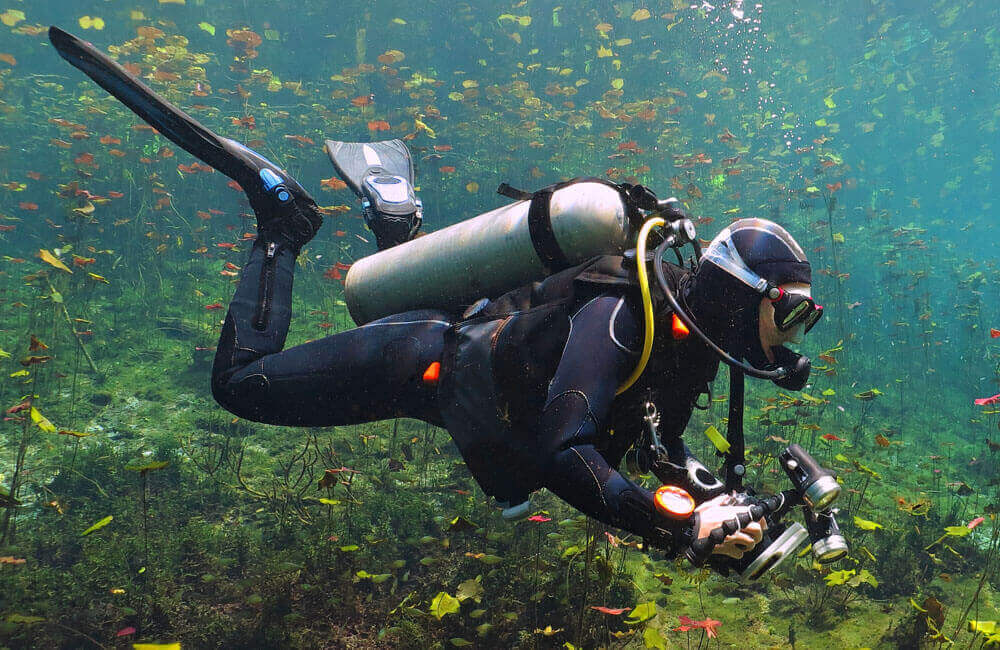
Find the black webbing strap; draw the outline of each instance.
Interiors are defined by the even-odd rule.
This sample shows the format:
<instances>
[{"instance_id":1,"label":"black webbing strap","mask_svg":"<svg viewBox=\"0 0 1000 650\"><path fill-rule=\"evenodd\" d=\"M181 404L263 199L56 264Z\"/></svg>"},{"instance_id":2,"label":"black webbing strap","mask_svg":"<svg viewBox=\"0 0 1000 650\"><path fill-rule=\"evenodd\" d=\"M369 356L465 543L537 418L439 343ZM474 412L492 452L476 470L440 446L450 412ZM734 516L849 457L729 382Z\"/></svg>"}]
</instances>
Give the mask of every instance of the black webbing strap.
<instances>
[{"instance_id":1,"label":"black webbing strap","mask_svg":"<svg viewBox=\"0 0 1000 650\"><path fill-rule=\"evenodd\" d=\"M532 244L547 273L550 274L571 266L560 247L553 231L550 212L550 202L553 192L551 188L543 188L532 195L528 216L529 231Z\"/></svg>"},{"instance_id":2,"label":"black webbing strap","mask_svg":"<svg viewBox=\"0 0 1000 650\"><path fill-rule=\"evenodd\" d=\"M497 189L497 193L503 196L517 200L530 200L534 194L513 187L503 181Z\"/></svg>"},{"instance_id":3,"label":"black webbing strap","mask_svg":"<svg viewBox=\"0 0 1000 650\"><path fill-rule=\"evenodd\" d=\"M746 471L745 460L744 424L743 420L744 412L744 376L743 371L730 367L730 374L729 415L727 437L730 447L725 455L724 472L724 482L728 491L742 491L742 482Z\"/></svg>"}]
</instances>

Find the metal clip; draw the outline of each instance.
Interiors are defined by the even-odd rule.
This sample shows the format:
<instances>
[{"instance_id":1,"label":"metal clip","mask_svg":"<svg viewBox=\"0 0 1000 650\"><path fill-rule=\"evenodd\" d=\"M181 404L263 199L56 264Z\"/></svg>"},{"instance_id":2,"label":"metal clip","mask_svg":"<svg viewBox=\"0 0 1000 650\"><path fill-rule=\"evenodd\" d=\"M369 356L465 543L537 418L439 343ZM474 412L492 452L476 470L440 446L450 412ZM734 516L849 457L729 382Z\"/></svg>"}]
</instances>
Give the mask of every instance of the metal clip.
<instances>
[{"instance_id":1,"label":"metal clip","mask_svg":"<svg viewBox=\"0 0 1000 650\"><path fill-rule=\"evenodd\" d=\"M650 451L657 455L661 451L665 452L660 441L658 433L658 428L660 421L660 417L655 404L651 401L646 401L645 406L646 414L643 419L646 423L649 436L650 446Z\"/></svg>"}]
</instances>

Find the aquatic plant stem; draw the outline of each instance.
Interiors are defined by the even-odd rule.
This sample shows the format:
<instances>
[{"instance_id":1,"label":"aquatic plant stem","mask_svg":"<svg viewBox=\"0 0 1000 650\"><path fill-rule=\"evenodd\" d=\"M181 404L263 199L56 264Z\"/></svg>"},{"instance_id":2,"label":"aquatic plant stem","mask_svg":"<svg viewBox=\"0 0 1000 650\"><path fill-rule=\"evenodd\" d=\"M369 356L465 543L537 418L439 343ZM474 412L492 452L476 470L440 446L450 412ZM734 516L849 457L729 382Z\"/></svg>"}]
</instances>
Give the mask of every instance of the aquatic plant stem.
<instances>
[{"instance_id":1,"label":"aquatic plant stem","mask_svg":"<svg viewBox=\"0 0 1000 650\"><path fill-rule=\"evenodd\" d=\"M956 639L962 630L967 616L978 599L982 589L989 576L994 572L995 566L995 560L997 553L998 541L1000 530L995 519L992 524L994 524L989 551L982 575L972 598L959 619L959 623L952 637ZM974 637L968 647L971 648L976 639Z\"/></svg>"},{"instance_id":2,"label":"aquatic plant stem","mask_svg":"<svg viewBox=\"0 0 1000 650\"><path fill-rule=\"evenodd\" d=\"M76 330L69 315L64 303L58 303L64 318L67 324L74 336L80 349L83 353L95 375L101 376L101 375L88 351L87 351L79 334ZM54 293L56 290L48 279L47 282L50 292Z\"/></svg>"}]
</instances>

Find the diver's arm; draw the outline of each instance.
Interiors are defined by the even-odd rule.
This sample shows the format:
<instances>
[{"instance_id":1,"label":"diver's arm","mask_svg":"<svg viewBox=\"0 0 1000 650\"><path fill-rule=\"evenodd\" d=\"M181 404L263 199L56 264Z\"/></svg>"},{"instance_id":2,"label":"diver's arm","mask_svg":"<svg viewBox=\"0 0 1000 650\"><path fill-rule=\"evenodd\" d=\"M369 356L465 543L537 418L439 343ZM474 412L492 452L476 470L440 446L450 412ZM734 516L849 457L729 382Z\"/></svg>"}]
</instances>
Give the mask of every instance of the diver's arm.
<instances>
[{"instance_id":1,"label":"diver's arm","mask_svg":"<svg viewBox=\"0 0 1000 650\"><path fill-rule=\"evenodd\" d=\"M589 302L573 316L569 337L550 387L542 418L541 442L549 457L546 487L562 499L585 514L610 525L640 535L658 547L675 551L690 543L693 522L678 522L667 518L658 511L651 493L627 479L614 469L595 445L604 428L617 388L631 372L637 360L641 331L625 300L615 296L601 296Z\"/></svg>"}]
</instances>

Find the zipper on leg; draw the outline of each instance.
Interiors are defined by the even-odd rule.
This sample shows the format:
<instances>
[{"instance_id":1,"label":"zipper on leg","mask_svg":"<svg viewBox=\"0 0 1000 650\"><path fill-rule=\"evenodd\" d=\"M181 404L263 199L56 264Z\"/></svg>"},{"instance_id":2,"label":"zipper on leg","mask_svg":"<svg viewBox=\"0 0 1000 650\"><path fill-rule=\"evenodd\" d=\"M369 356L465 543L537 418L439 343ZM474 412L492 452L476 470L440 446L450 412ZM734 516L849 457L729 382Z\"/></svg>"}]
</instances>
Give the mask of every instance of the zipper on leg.
<instances>
[{"instance_id":1,"label":"zipper on leg","mask_svg":"<svg viewBox=\"0 0 1000 650\"><path fill-rule=\"evenodd\" d=\"M261 275L257 313L254 320L254 327L258 330L265 330L268 326L274 287L274 275L276 263L276 253L277 245L274 241L267 244L266 254Z\"/></svg>"}]
</instances>

